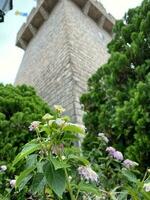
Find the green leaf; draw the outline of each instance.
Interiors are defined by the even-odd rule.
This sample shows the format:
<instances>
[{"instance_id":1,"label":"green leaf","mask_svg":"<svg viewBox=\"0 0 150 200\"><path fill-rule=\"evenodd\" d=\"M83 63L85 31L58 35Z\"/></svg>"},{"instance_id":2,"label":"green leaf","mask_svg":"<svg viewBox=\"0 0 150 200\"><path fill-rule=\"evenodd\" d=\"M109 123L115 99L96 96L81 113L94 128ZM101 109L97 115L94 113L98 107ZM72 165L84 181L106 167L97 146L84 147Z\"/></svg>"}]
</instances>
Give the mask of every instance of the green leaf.
<instances>
[{"instance_id":1,"label":"green leaf","mask_svg":"<svg viewBox=\"0 0 150 200\"><path fill-rule=\"evenodd\" d=\"M97 187L93 185L82 182L80 182L78 186L78 189L81 191L88 192L86 193L91 193L97 196L101 196L101 194Z\"/></svg>"},{"instance_id":2,"label":"green leaf","mask_svg":"<svg viewBox=\"0 0 150 200\"><path fill-rule=\"evenodd\" d=\"M38 143L27 143L24 147L22 151L18 154L13 162L13 167L15 165L21 160L30 154L40 149L41 147L42 146Z\"/></svg>"},{"instance_id":3,"label":"green leaf","mask_svg":"<svg viewBox=\"0 0 150 200\"><path fill-rule=\"evenodd\" d=\"M31 189L33 193L39 193L39 194L43 193L45 185L46 185L46 180L43 174L41 173L39 173L34 176L32 184Z\"/></svg>"},{"instance_id":4,"label":"green leaf","mask_svg":"<svg viewBox=\"0 0 150 200\"><path fill-rule=\"evenodd\" d=\"M83 128L78 125L70 123L69 123L62 128L64 132L65 131L69 131L73 133L82 134L86 133L85 132L84 128Z\"/></svg>"},{"instance_id":5,"label":"green leaf","mask_svg":"<svg viewBox=\"0 0 150 200\"><path fill-rule=\"evenodd\" d=\"M124 169L123 168L122 173L128 180L130 182L136 183L138 180L134 174L130 171L126 170L128 169Z\"/></svg>"},{"instance_id":6,"label":"green leaf","mask_svg":"<svg viewBox=\"0 0 150 200\"><path fill-rule=\"evenodd\" d=\"M79 162L85 165L88 165L89 163L89 161L83 157L79 156L77 156L72 154L68 156L69 161L71 159L77 162Z\"/></svg>"},{"instance_id":7,"label":"green leaf","mask_svg":"<svg viewBox=\"0 0 150 200\"><path fill-rule=\"evenodd\" d=\"M66 132L63 137L64 142L65 141L69 141L67 140L72 141L78 141L79 139L78 135L71 134L70 132Z\"/></svg>"},{"instance_id":8,"label":"green leaf","mask_svg":"<svg viewBox=\"0 0 150 200\"><path fill-rule=\"evenodd\" d=\"M26 161L26 168L29 168L35 166L37 161L37 156L39 155L35 154L31 154L33 155L29 155Z\"/></svg>"},{"instance_id":9,"label":"green leaf","mask_svg":"<svg viewBox=\"0 0 150 200\"><path fill-rule=\"evenodd\" d=\"M150 193L148 192L142 192L143 198L145 200L150 200Z\"/></svg>"},{"instance_id":10,"label":"green leaf","mask_svg":"<svg viewBox=\"0 0 150 200\"><path fill-rule=\"evenodd\" d=\"M130 187L127 187L128 193L129 194L132 196L133 200L139 200L139 198L134 188Z\"/></svg>"},{"instance_id":11,"label":"green leaf","mask_svg":"<svg viewBox=\"0 0 150 200\"><path fill-rule=\"evenodd\" d=\"M118 198L120 200L126 200L128 195L128 191L126 190L124 190L120 192Z\"/></svg>"},{"instance_id":12,"label":"green leaf","mask_svg":"<svg viewBox=\"0 0 150 200\"><path fill-rule=\"evenodd\" d=\"M58 160L58 158L55 158L51 157L50 159L53 164L53 165L55 169L55 170L63 168L67 168L71 166L69 165L65 162L63 160L59 161L61 160Z\"/></svg>"},{"instance_id":13,"label":"green leaf","mask_svg":"<svg viewBox=\"0 0 150 200\"><path fill-rule=\"evenodd\" d=\"M31 171L32 173L33 171L36 167L36 166L33 167L29 168L23 171L19 176L16 181L16 188L19 188L19 191L21 191L27 183L32 177Z\"/></svg>"},{"instance_id":14,"label":"green leaf","mask_svg":"<svg viewBox=\"0 0 150 200\"><path fill-rule=\"evenodd\" d=\"M39 173L43 173L43 167L46 162L44 161L39 161L41 162L37 162L36 167L37 165L37 172Z\"/></svg>"},{"instance_id":15,"label":"green leaf","mask_svg":"<svg viewBox=\"0 0 150 200\"><path fill-rule=\"evenodd\" d=\"M4 196L0 194L0 200L9 200L9 198Z\"/></svg>"},{"instance_id":16,"label":"green leaf","mask_svg":"<svg viewBox=\"0 0 150 200\"><path fill-rule=\"evenodd\" d=\"M43 169L45 176L46 179L48 184L53 191L60 197L62 197L62 195L65 190L66 181L65 174L64 170L62 169L55 170L55 169L51 161L48 161L43 167Z\"/></svg>"}]
</instances>

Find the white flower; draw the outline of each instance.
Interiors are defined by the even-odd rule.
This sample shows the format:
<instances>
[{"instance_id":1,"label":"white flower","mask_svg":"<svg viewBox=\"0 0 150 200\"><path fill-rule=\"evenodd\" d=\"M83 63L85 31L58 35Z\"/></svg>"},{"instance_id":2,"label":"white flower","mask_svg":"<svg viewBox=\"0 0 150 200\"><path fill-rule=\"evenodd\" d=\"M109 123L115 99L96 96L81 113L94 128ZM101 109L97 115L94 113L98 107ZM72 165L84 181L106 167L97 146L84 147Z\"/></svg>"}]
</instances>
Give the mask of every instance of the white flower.
<instances>
[{"instance_id":1,"label":"white flower","mask_svg":"<svg viewBox=\"0 0 150 200\"><path fill-rule=\"evenodd\" d=\"M55 110L60 113L62 113L66 110L60 105L54 105Z\"/></svg>"},{"instance_id":2,"label":"white flower","mask_svg":"<svg viewBox=\"0 0 150 200\"><path fill-rule=\"evenodd\" d=\"M38 121L33 121L29 127L29 130L32 131L33 131L39 126L40 122Z\"/></svg>"},{"instance_id":3,"label":"white flower","mask_svg":"<svg viewBox=\"0 0 150 200\"><path fill-rule=\"evenodd\" d=\"M110 142L109 141L107 137L106 137L104 133L99 133L98 136L99 137L106 143Z\"/></svg>"},{"instance_id":4,"label":"white flower","mask_svg":"<svg viewBox=\"0 0 150 200\"><path fill-rule=\"evenodd\" d=\"M72 179L72 177L71 176L68 177L69 181L69 183Z\"/></svg>"},{"instance_id":5,"label":"white flower","mask_svg":"<svg viewBox=\"0 0 150 200\"><path fill-rule=\"evenodd\" d=\"M65 156L61 156L61 159L64 160L67 158Z\"/></svg>"},{"instance_id":6,"label":"white flower","mask_svg":"<svg viewBox=\"0 0 150 200\"><path fill-rule=\"evenodd\" d=\"M60 118L57 118L55 121L55 123L59 126L61 126L66 122Z\"/></svg>"},{"instance_id":7,"label":"white flower","mask_svg":"<svg viewBox=\"0 0 150 200\"><path fill-rule=\"evenodd\" d=\"M129 169L134 167L139 165L138 164L138 163L135 162L131 160L127 159L123 161L123 165L127 168Z\"/></svg>"},{"instance_id":8,"label":"white flower","mask_svg":"<svg viewBox=\"0 0 150 200\"><path fill-rule=\"evenodd\" d=\"M143 187L146 192L150 192L150 183L145 183Z\"/></svg>"},{"instance_id":9,"label":"white flower","mask_svg":"<svg viewBox=\"0 0 150 200\"><path fill-rule=\"evenodd\" d=\"M95 182L93 181L97 182L98 180L98 176L96 172L92 170L90 166L81 166L78 168L78 172L81 177L82 178L87 179L85 180L90 181Z\"/></svg>"},{"instance_id":10,"label":"white flower","mask_svg":"<svg viewBox=\"0 0 150 200\"><path fill-rule=\"evenodd\" d=\"M12 188L14 188L16 184L16 180L10 180L10 184Z\"/></svg>"},{"instance_id":11,"label":"white flower","mask_svg":"<svg viewBox=\"0 0 150 200\"><path fill-rule=\"evenodd\" d=\"M6 165L2 165L1 167L0 165L0 172L3 172L7 170L7 166Z\"/></svg>"}]
</instances>

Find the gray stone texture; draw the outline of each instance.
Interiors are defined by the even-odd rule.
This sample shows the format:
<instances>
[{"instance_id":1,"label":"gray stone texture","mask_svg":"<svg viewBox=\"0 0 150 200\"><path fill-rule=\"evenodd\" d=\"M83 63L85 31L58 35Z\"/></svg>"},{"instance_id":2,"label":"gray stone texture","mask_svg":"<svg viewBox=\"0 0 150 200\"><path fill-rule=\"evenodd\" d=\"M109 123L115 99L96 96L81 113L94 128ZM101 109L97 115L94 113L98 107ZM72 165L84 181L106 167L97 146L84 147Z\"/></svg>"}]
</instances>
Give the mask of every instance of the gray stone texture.
<instances>
[{"instance_id":1,"label":"gray stone texture","mask_svg":"<svg viewBox=\"0 0 150 200\"><path fill-rule=\"evenodd\" d=\"M60 104L66 109L66 113L71 117L74 122L82 123L82 115L81 106L79 101L81 94L85 92L87 88L87 80L98 68L108 60L109 55L108 55L106 46L112 37L111 32L113 22L108 20L104 26L105 20L104 10L100 9L100 14L97 18L93 9L92 11L93 2L100 5L93 0L85 2L84 7L78 7L76 1L68 0L46 0L49 1L55 1L56 4L49 13L44 7L37 9L41 1L38 2L37 8L34 8L29 17L26 24L24 24L17 36L17 45L26 50L19 70L15 81L15 85L24 84L22 83L33 86L41 97L52 106L56 104ZM33 25L32 21L34 14L38 16L38 14L43 20L43 22L38 21L39 26ZM42 12L45 17L44 17L37 12Z\"/></svg>"}]
</instances>

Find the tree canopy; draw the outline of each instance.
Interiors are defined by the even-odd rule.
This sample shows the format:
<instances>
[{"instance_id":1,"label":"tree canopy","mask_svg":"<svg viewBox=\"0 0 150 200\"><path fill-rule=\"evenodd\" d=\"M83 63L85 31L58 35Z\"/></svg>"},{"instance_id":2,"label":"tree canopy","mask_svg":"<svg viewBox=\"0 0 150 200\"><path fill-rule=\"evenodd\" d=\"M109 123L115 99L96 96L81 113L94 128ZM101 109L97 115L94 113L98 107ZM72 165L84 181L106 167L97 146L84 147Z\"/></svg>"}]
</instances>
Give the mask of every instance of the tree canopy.
<instances>
[{"instance_id":1,"label":"tree canopy","mask_svg":"<svg viewBox=\"0 0 150 200\"><path fill-rule=\"evenodd\" d=\"M29 132L29 126L32 121L39 120L45 113L50 112L50 109L48 105L38 96L37 96L35 91L32 87L28 87L24 85L15 87L11 85L6 85L0 84L0 161L5 163L13 161L13 160L18 152L19 152L21 147L28 141L35 137L35 135L31 132Z\"/></svg>"},{"instance_id":2,"label":"tree canopy","mask_svg":"<svg viewBox=\"0 0 150 200\"><path fill-rule=\"evenodd\" d=\"M85 115L84 116L84 121L88 131L91 133L97 134L100 132L105 132L108 136L112 144L126 154L130 158L140 163L145 168L150 165L149 156L150 158L150 0L144 0L141 6L129 10L125 15L124 19L117 21L114 30L114 37L108 46L108 50L110 54L110 57L107 63L100 67L94 75L88 80L88 92L81 97L81 102L84 106Z\"/></svg>"}]
</instances>

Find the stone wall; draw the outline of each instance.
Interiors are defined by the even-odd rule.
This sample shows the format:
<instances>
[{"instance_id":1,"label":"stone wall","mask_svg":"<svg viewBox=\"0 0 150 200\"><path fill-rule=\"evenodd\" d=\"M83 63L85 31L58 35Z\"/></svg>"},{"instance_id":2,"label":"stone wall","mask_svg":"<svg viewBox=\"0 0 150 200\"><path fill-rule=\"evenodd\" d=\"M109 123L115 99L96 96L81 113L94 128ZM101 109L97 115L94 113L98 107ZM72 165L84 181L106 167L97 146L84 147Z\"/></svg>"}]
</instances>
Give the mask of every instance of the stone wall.
<instances>
[{"instance_id":1,"label":"stone wall","mask_svg":"<svg viewBox=\"0 0 150 200\"><path fill-rule=\"evenodd\" d=\"M87 87L87 80L102 64L106 62L109 57L106 46L111 39L111 32L104 30L102 22L104 21L101 15L101 20L94 20L88 15L92 15L91 4L87 1L83 8L78 7L75 1L68 0L59 0L45 21L40 26L38 30L34 29L36 33L32 39L28 43L18 39L22 42L17 46L24 44L25 53L19 70L16 79L15 84L21 84L23 83L34 86L40 96L42 96L50 105L59 104L66 108L67 112L74 122L82 123L82 113L79 99L82 93L86 91Z\"/></svg>"}]
</instances>

